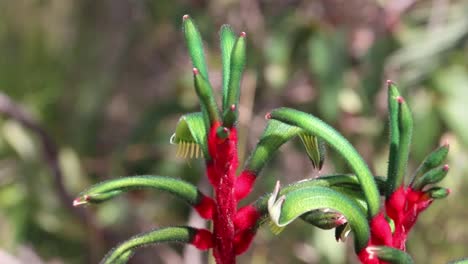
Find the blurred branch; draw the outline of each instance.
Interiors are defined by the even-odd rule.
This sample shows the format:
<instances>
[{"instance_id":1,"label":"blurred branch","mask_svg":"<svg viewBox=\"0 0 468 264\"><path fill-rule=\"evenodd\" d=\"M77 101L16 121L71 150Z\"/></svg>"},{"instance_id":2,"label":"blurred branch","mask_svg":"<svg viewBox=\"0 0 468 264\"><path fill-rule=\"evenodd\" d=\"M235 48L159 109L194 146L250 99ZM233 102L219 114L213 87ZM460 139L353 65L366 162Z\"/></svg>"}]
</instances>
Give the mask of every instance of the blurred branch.
<instances>
[{"instance_id":1,"label":"blurred branch","mask_svg":"<svg viewBox=\"0 0 468 264\"><path fill-rule=\"evenodd\" d=\"M72 205L73 197L67 191L63 182L63 173L60 167L58 159L58 150L57 146L44 129L35 121L33 117L4 93L0 92L0 114L14 120L37 135L42 145L43 158L52 173L54 180L54 185L59 198L63 205L69 212L77 217L82 225L91 230L90 243L100 240L104 237L106 240L110 241L114 240L114 235L108 230L99 227L93 215L82 208L75 207ZM97 256L95 250L100 251L92 246L91 249L91 260Z\"/></svg>"},{"instance_id":2,"label":"blurred branch","mask_svg":"<svg viewBox=\"0 0 468 264\"><path fill-rule=\"evenodd\" d=\"M82 220L86 219L85 212L80 208L75 208L72 204L73 198L67 191L63 183L63 174L60 168L58 160L58 151L55 142L49 137L47 133L33 118L30 114L25 111L5 94L0 92L0 114L1 114L16 121L37 135L42 145L43 158L52 172L54 179L54 184L61 201L66 208Z\"/></svg>"}]
</instances>

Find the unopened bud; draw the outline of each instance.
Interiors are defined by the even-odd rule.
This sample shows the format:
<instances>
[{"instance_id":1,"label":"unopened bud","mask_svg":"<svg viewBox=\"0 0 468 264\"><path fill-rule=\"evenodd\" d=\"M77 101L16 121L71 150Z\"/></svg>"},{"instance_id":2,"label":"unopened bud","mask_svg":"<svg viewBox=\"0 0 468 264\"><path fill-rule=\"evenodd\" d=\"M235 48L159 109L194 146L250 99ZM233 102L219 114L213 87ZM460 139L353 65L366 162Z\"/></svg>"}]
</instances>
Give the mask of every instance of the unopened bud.
<instances>
[{"instance_id":1,"label":"unopened bud","mask_svg":"<svg viewBox=\"0 0 468 264\"><path fill-rule=\"evenodd\" d=\"M229 135L229 129L225 127L221 126L219 128L218 126L216 133L218 137L218 138L222 139L226 139Z\"/></svg>"},{"instance_id":2,"label":"unopened bud","mask_svg":"<svg viewBox=\"0 0 468 264\"><path fill-rule=\"evenodd\" d=\"M319 228L324 229L330 229L335 228L347 222L346 218L341 214L337 212L331 211L318 210L314 210L314 211L308 213L301 216L302 220L303 220Z\"/></svg>"},{"instance_id":3,"label":"unopened bud","mask_svg":"<svg viewBox=\"0 0 468 264\"><path fill-rule=\"evenodd\" d=\"M428 171L421 177L417 179L416 179L412 185L414 190L420 190L425 186L429 184L434 184L439 182L447 175L449 168L449 167L446 163L445 165L437 167Z\"/></svg>"},{"instance_id":4,"label":"unopened bud","mask_svg":"<svg viewBox=\"0 0 468 264\"><path fill-rule=\"evenodd\" d=\"M440 187L433 187L425 192L430 198L435 199L441 199L446 197L450 194L451 190L446 188Z\"/></svg>"}]
</instances>

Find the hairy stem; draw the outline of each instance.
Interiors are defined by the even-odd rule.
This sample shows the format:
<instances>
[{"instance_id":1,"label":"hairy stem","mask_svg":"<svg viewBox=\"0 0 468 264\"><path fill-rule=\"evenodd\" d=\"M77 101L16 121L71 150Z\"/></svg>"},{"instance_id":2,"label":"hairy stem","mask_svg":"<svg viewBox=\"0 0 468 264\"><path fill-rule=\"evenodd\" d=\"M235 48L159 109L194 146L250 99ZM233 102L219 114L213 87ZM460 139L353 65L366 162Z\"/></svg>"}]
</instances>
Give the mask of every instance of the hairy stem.
<instances>
[{"instance_id":1,"label":"hairy stem","mask_svg":"<svg viewBox=\"0 0 468 264\"><path fill-rule=\"evenodd\" d=\"M224 139L219 136L217 132L221 126L216 124L211 127L208 139L209 151L212 159L207 162L207 172L215 191L216 210L213 219L213 233L214 245L213 252L215 259L218 264L235 264L235 258L234 239L235 233L234 219L236 212L236 207L237 203L234 193L235 175L238 164L237 149L237 132L235 127L228 130L228 136Z\"/></svg>"}]
</instances>

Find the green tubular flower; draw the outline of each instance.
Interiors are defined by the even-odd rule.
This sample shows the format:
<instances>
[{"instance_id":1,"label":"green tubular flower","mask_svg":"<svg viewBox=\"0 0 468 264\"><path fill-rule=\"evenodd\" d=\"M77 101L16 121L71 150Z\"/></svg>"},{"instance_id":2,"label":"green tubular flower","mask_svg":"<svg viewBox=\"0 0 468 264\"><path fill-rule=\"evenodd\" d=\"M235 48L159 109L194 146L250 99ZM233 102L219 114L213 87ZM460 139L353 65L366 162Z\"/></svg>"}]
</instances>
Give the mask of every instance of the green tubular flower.
<instances>
[{"instance_id":1,"label":"green tubular flower","mask_svg":"<svg viewBox=\"0 0 468 264\"><path fill-rule=\"evenodd\" d=\"M176 153L176 155L180 157L187 158L209 157L207 146L206 127L204 122L202 113L198 112L184 115L180 118L178 123L176 127L175 133L171 136L170 143L178 146Z\"/></svg>"},{"instance_id":2,"label":"green tubular flower","mask_svg":"<svg viewBox=\"0 0 468 264\"><path fill-rule=\"evenodd\" d=\"M380 206L380 196L373 176L363 159L352 145L340 134L334 129L319 119L313 116L300 111L288 108L280 108L272 111L268 116L270 119L274 119L290 125L298 127L302 129L306 132L320 138L342 155L358 178L364 192L369 209L368 214L369 218L373 218L379 212Z\"/></svg>"}]
</instances>

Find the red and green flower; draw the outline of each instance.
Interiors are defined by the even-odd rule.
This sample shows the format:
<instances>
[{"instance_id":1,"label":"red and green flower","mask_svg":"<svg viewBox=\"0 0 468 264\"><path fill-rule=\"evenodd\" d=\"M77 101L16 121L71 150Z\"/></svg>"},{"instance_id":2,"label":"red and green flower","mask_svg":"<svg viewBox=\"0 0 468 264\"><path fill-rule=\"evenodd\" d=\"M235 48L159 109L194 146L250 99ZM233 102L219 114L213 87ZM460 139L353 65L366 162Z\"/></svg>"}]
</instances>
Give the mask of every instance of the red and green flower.
<instances>
[{"instance_id":1,"label":"red and green flower","mask_svg":"<svg viewBox=\"0 0 468 264\"><path fill-rule=\"evenodd\" d=\"M210 81L204 55L201 37L192 19L186 14L183 18L184 35L193 65L193 75L195 90L200 102L200 112L182 115L170 142L178 145L177 155L185 157L203 157L206 168L206 175L213 189L213 195L204 194L191 183L176 178L148 175L118 178L97 184L80 194L74 201L74 205L104 202L127 191L144 188L166 191L183 200L192 207L205 219L212 222L212 230L201 229L185 226L163 228L140 234L122 243L107 254L102 263L126 263L138 247L153 243L170 242L189 243L201 250L211 249L218 264L234 264L237 257L248 249L258 229L265 223L270 223L273 232L278 232L297 218L322 229L335 229L336 240L345 240L349 232L353 233L355 252L362 263L412 263L412 259L406 252L406 242L408 234L422 212L436 199L444 198L451 192L447 189L434 186L448 173L448 165L443 164L448 151L448 145L443 145L428 155L406 184L407 167L413 126L409 107L392 82L387 82L390 131L390 143L387 177L374 176L357 150L338 132L315 116L289 108L278 108L267 114L268 123L261 137L243 167L239 170L237 125L239 113L240 88L246 59L246 35L243 31L237 36L228 24L221 27L220 34L223 79L222 84L221 106L218 106ZM325 145L342 156L351 169L350 173L333 174L300 181L281 188L278 182L274 192L261 197L249 205L240 207L239 202L248 196L265 165L282 145L295 138L299 138L314 168L321 169L325 156Z\"/></svg>"}]
</instances>

